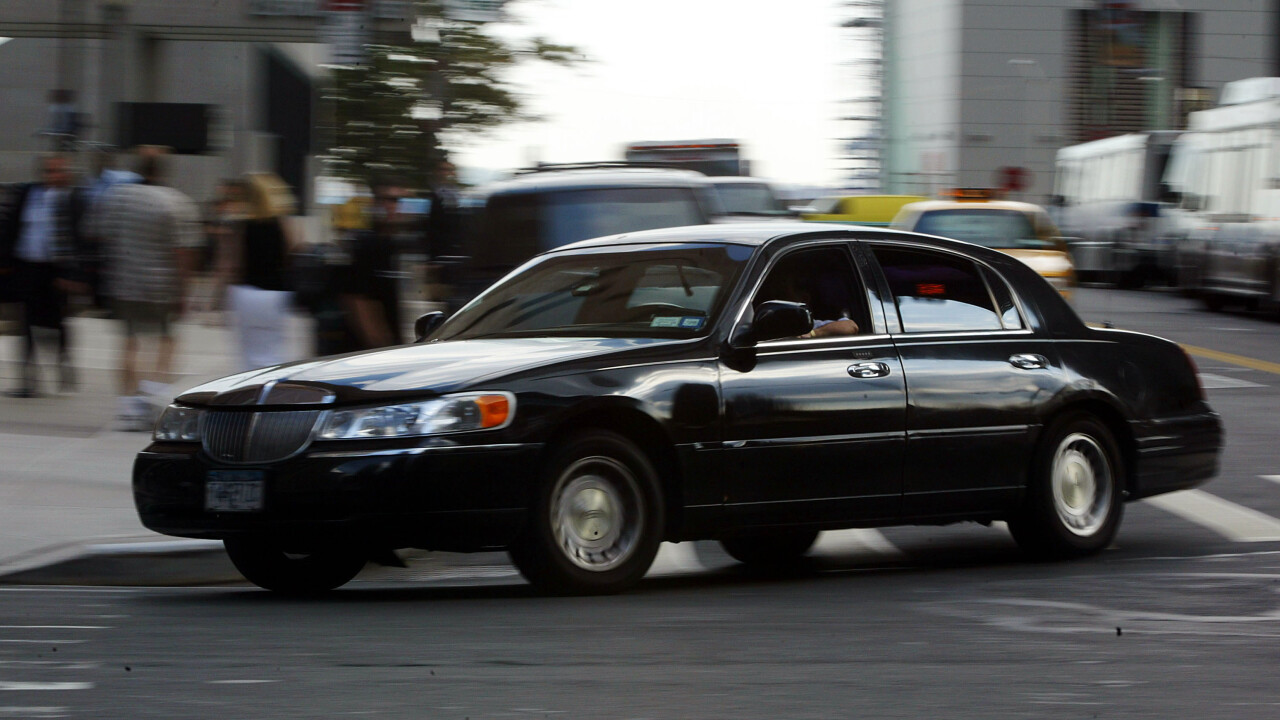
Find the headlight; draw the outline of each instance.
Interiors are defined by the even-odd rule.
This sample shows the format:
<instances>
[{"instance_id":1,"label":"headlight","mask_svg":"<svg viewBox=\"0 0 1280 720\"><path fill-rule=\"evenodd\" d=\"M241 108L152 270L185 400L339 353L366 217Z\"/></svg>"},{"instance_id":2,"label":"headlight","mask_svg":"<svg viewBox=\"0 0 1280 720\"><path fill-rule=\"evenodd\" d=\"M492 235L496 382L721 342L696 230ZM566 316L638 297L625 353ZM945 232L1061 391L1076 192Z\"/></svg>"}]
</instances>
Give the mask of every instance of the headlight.
<instances>
[{"instance_id":1,"label":"headlight","mask_svg":"<svg viewBox=\"0 0 1280 720\"><path fill-rule=\"evenodd\" d=\"M202 410L170 404L161 415L153 432L153 439L157 441L186 441L197 442L201 440L199 422L202 414Z\"/></svg>"},{"instance_id":2,"label":"headlight","mask_svg":"<svg viewBox=\"0 0 1280 720\"><path fill-rule=\"evenodd\" d=\"M509 424L514 415L515 397L507 393L488 393L451 396L423 402L345 410L335 410L330 413L317 438L327 440L420 436L498 428Z\"/></svg>"}]
</instances>

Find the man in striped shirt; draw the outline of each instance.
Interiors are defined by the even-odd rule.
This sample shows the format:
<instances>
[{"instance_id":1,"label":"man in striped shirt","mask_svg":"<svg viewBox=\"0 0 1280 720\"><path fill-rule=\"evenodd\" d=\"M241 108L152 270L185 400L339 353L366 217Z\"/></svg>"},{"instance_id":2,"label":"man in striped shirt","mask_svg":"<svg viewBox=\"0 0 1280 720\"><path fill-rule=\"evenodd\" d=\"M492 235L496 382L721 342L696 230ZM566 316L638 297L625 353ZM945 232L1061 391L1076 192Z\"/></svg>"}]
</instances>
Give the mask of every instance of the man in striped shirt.
<instances>
[{"instance_id":1,"label":"man in striped shirt","mask_svg":"<svg viewBox=\"0 0 1280 720\"><path fill-rule=\"evenodd\" d=\"M113 185L103 196L97 210L96 227L105 245L105 293L116 317L124 323L125 343L121 358L117 422L122 429L148 430L154 417L154 401L167 400L166 386L172 381L172 364L177 345L173 325L185 309L185 291L188 278L196 264L203 237L196 203L178 190L161 185L163 155L150 153L140 156L137 171L143 179L142 183ZM139 341L155 339L155 362L148 373L138 368Z\"/></svg>"}]
</instances>

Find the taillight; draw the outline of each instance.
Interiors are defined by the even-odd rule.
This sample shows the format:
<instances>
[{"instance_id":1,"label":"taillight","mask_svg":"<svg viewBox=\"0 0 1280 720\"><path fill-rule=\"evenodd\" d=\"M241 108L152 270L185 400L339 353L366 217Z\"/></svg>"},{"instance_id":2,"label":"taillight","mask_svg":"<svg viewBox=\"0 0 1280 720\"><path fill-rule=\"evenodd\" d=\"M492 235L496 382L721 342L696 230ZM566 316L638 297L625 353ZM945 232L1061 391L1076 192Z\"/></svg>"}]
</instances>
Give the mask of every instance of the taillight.
<instances>
[{"instance_id":1,"label":"taillight","mask_svg":"<svg viewBox=\"0 0 1280 720\"><path fill-rule=\"evenodd\" d=\"M1207 401L1207 397L1201 377L1198 371L1198 367L1192 356L1183 346L1179 345L1179 349L1181 349L1186 360L1196 380L1199 396L1201 401Z\"/></svg>"}]
</instances>

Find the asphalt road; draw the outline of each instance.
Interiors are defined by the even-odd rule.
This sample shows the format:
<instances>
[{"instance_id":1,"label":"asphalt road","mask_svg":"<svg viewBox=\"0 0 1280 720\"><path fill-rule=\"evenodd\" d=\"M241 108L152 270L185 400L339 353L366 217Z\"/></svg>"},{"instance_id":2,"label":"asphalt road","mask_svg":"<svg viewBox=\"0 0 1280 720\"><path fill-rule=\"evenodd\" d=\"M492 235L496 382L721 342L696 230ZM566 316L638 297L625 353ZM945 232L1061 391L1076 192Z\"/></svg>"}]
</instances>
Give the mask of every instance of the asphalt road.
<instances>
[{"instance_id":1,"label":"asphalt road","mask_svg":"<svg viewBox=\"0 0 1280 720\"><path fill-rule=\"evenodd\" d=\"M1280 322L1255 314L1213 315L1174 293L1084 289L1076 303L1085 319L1165 335L1192 347L1212 404L1225 418L1228 445L1221 476L1197 491L1130 505L1115 546L1094 559L1062 564L1026 563L1001 527L898 528L826 534L807 563L785 578L745 575L709 542L665 547L653 573L632 593L606 598L535 597L500 555L467 556L456 563L423 563L405 571L374 571L323 600L287 600L244 586L191 589L0 587L0 717L299 718L358 716L401 718L1280 718L1280 693L1275 690L1280 614L1280 424L1275 413L1280 370Z\"/></svg>"}]
</instances>

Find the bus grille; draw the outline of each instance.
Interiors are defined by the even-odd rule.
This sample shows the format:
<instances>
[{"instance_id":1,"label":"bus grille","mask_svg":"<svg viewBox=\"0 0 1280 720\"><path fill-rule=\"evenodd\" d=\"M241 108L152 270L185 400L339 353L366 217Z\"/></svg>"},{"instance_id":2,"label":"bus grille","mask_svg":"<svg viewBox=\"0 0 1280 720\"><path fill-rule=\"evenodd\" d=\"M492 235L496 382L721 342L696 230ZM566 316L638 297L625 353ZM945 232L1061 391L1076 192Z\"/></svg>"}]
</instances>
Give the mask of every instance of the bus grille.
<instances>
[{"instance_id":1,"label":"bus grille","mask_svg":"<svg viewBox=\"0 0 1280 720\"><path fill-rule=\"evenodd\" d=\"M303 449L309 442L322 410L303 410L274 412L237 412L211 411L205 416L202 434L204 451L212 457L225 462L252 463L270 462L286 458Z\"/></svg>"}]
</instances>

